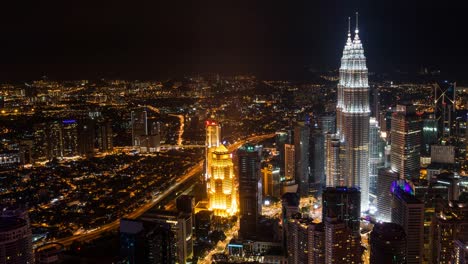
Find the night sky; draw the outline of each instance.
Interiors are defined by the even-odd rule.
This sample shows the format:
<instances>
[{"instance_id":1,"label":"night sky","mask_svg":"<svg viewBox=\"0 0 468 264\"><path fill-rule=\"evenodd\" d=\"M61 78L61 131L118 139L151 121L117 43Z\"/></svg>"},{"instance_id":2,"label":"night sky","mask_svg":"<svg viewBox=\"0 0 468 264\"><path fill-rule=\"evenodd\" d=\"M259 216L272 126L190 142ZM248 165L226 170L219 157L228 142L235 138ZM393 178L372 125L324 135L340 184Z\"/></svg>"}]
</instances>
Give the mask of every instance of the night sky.
<instances>
[{"instance_id":1,"label":"night sky","mask_svg":"<svg viewBox=\"0 0 468 264\"><path fill-rule=\"evenodd\" d=\"M77 1L10 1L0 4L0 80L25 80L46 75L53 79L106 78L157 79L193 72L250 73L266 78L288 76L310 67L319 70L338 69L343 46L346 40L347 16L354 16L355 10L360 12L360 34L368 61L368 70L380 73L399 69L416 71L422 66L441 69L443 74L461 79L468 79L468 17L468 10L462 6L462 1L446 0L436 4L431 1L407 0L379 0L357 1L346 0L302 1L283 0L279 1L246 0L150 1Z\"/></svg>"}]
</instances>

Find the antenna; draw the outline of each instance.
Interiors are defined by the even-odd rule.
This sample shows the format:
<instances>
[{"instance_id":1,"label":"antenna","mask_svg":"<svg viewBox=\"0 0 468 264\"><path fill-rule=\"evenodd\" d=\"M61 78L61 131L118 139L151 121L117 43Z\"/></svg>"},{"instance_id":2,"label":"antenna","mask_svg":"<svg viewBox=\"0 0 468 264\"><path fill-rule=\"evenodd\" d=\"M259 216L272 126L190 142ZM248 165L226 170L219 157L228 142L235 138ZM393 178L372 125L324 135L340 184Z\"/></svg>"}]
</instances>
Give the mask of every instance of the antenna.
<instances>
[{"instance_id":1,"label":"antenna","mask_svg":"<svg viewBox=\"0 0 468 264\"><path fill-rule=\"evenodd\" d=\"M355 33L359 33L358 26L358 17L359 15L357 11L356 13L356 26Z\"/></svg>"},{"instance_id":2,"label":"antenna","mask_svg":"<svg viewBox=\"0 0 468 264\"><path fill-rule=\"evenodd\" d=\"M348 36L351 36L351 34L350 31L351 33L350 28L350 17L348 17Z\"/></svg>"}]
</instances>

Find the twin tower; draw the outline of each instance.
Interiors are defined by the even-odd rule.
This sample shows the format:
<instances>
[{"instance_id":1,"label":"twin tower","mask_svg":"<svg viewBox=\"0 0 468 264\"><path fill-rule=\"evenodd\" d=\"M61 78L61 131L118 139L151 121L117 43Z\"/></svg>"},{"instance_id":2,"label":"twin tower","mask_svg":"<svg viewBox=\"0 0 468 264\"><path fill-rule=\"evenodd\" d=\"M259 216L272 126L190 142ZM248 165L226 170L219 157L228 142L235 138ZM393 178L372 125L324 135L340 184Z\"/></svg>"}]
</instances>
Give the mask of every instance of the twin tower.
<instances>
[{"instance_id":1,"label":"twin tower","mask_svg":"<svg viewBox=\"0 0 468 264\"><path fill-rule=\"evenodd\" d=\"M370 117L369 96L368 73L364 51L359 35L358 22L358 15L356 12L356 27L354 37L352 40L349 18L347 41L344 48L339 73L339 81L337 89L337 104L336 108L337 122L337 133L326 140L334 140L338 148L334 148L339 152L327 150L327 170L338 172L327 176L327 185L331 187L340 186L359 187L361 192L361 211L367 210L369 206L369 125Z\"/></svg>"}]
</instances>

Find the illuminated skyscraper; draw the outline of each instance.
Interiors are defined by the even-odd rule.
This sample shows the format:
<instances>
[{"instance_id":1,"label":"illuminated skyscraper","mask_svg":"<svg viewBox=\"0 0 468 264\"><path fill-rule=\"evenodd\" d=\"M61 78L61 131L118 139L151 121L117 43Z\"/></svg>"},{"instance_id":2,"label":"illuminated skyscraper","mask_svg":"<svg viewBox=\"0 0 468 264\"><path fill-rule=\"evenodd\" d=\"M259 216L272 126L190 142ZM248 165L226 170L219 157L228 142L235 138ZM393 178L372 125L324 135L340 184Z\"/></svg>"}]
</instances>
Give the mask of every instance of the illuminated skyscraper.
<instances>
[{"instance_id":1,"label":"illuminated skyscraper","mask_svg":"<svg viewBox=\"0 0 468 264\"><path fill-rule=\"evenodd\" d=\"M76 121L77 120L63 120L62 123L62 136L63 152L62 152L64 157L69 157L74 156L78 154L78 125Z\"/></svg>"},{"instance_id":2,"label":"illuminated skyscraper","mask_svg":"<svg viewBox=\"0 0 468 264\"><path fill-rule=\"evenodd\" d=\"M205 151L206 155L205 164L206 172L205 179L211 178L210 177L210 163L212 156L211 152L212 153L220 144L221 135L220 134L221 131L220 126L218 122L214 120L207 120L205 124L206 132L206 140L205 144L206 148Z\"/></svg>"},{"instance_id":3,"label":"illuminated skyscraper","mask_svg":"<svg viewBox=\"0 0 468 264\"><path fill-rule=\"evenodd\" d=\"M350 27L348 30L348 36L341 61L340 74L340 80L338 84L337 101L337 132L339 136L344 153L341 168L341 172L347 186L355 186L360 188L361 194L361 211L367 210L369 201L369 122L370 115L369 98L368 72L362 44L359 35L358 24L356 20L355 39L351 40L351 36Z\"/></svg>"},{"instance_id":4,"label":"illuminated skyscraper","mask_svg":"<svg viewBox=\"0 0 468 264\"><path fill-rule=\"evenodd\" d=\"M295 173L295 150L294 145L290 144L284 144L284 151L285 159L284 157L285 166L284 164L285 170L285 181L294 181Z\"/></svg>"},{"instance_id":5,"label":"illuminated skyscraper","mask_svg":"<svg viewBox=\"0 0 468 264\"><path fill-rule=\"evenodd\" d=\"M392 206L393 205L391 217L392 221L391 222L401 225L406 233L407 245L406 251L407 255L407 264L415 264L422 263L423 259L424 233L424 203L414 197L414 195L410 186L407 181L401 180L397 184L397 182L392 186L393 200Z\"/></svg>"},{"instance_id":6,"label":"illuminated skyscraper","mask_svg":"<svg viewBox=\"0 0 468 264\"><path fill-rule=\"evenodd\" d=\"M99 151L104 152L112 151L113 149L113 135L112 126L110 121L103 121L98 124L98 143Z\"/></svg>"},{"instance_id":7,"label":"illuminated skyscraper","mask_svg":"<svg viewBox=\"0 0 468 264\"><path fill-rule=\"evenodd\" d=\"M309 192L309 142L310 130L309 126L303 123L300 123L295 126L294 133L295 162L295 176L296 182L299 186L300 196L304 197L308 196Z\"/></svg>"},{"instance_id":8,"label":"illuminated skyscraper","mask_svg":"<svg viewBox=\"0 0 468 264\"><path fill-rule=\"evenodd\" d=\"M401 179L415 179L419 178L421 141L421 120L416 114L415 106L410 105L397 105L397 111L392 115L391 132L391 169L396 172L398 172Z\"/></svg>"},{"instance_id":9,"label":"illuminated skyscraper","mask_svg":"<svg viewBox=\"0 0 468 264\"><path fill-rule=\"evenodd\" d=\"M261 212L262 193L260 171L260 156L259 152L255 146L250 144L246 144L237 151L238 163L239 195L240 228L239 233L242 238L247 239L255 238L256 236L258 219Z\"/></svg>"},{"instance_id":10,"label":"illuminated skyscraper","mask_svg":"<svg viewBox=\"0 0 468 264\"><path fill-rule=\"evenodd\" d=\"M95 140L95 122L92 120L82 120L79 122L78 129L78 152L80 155L87 156L91 156L94 154Z\"/></svg>"},{"instance_id":11,"label":"illuminated skyscraper","mask_svg":"<svg viewBox=\"0 0 468 264\"><path fill-rule=\"evenodd\" d=\"M326 143L327 158L326 163L326 186L329 187L344 186L344 181L341 176L340 159L340 142L338 137L334 134L327 134Z\"/></svg>"},{"instance_id":12,"label":"illuminated skyscraper","mask_svg":"<svg viewBox=\"0 0 468 264\"><path fill-rule=\"evenodd\" d=\"M214 120L207 120L206 123L206 145L208 148L212 147L216 147L220 145L221 131L220 126L218 122Z\"/></svg>"},{"instance_id":13,"label":"illuminated skyscraper","mask_svg":"<svg viewBox=\"0 0 468 264\"><path fill-rule=\"evenodd\" d=\"M435 102L434 100L435 107L435 111L436 119L438 123L438 127L439 137L446 139L448 137L454 135L454 129L456 114L456 83L449 82L446 80L442 82L438 82L434 84L434 92Z\"/></svg>"},{"instance_id":14,"label":"illuminated skyscraper","mask_svg":"<svg viewBox=\"0 0 468 264\"><path fill-rule=\"evenodd\" d=\"M140 137L148 134L147 116L147 112L146 109L139 109L141 110L131 112L132 134L132 145L135 146L140 146Z\"/></svg>"},{"instance_id":15,"label":"illuminated skyscraper","mask_svg":"<svg viewBox=\"0 0 468 264\"><path fill-rule=\"evenodd\" d=\"M211 152L210 170L209 177L207 180L207 190L209 201L209 208L214 211L214 214L218 216L230 216L236 213L237 211L235 188L235 181L232 158L230 153L224 145L220 145Z\"/></svg>"},{"instance_id":16,"label":"illuminated skyscraper","mask_svg":"<svg viewBox=\"0 0 468 264\"><path fill-rule=\"evenodd\" d=\"M382 139L380 135L380 129L379 124L375 118L370 118L369 151L369 178L370 184L369 191L371 195L376 196L377 190L377 176L379 168L384 168L384 151L385 143Z\"/></svg>"}]
</instances>

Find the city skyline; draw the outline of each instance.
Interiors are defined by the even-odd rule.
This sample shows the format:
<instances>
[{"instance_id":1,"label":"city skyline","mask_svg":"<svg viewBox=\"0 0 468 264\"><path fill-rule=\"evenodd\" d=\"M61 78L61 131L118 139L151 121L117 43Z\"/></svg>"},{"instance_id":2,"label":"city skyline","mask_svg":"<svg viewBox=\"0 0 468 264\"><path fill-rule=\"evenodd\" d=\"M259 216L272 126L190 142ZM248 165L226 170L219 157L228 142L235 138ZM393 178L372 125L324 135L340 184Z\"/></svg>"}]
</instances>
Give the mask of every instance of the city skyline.
<instances>
[{"instance_id":1,"label":"city skyline","mask_svg":"<svg viewBox=\"0 0 468 264\"><path fill-rule=\"evenodd\" d=\"M347 18L358 11L362 14L362 39L369 57L369 68L378 73L391 72L398 70L416 72L425 67L430 71L440 69L442 75L465 83L464 73L468 68L462 40L458 41L457 28L463 28L466 23L462 18L462 8L457 8L457 3L433 3L429 1L396 1L375 3L369 0L350 2L340 0L335 2L301 1L292 4L243 1L224 3L209 1L197 3L144 3L140 5L128 5L122 1L93 3L85 1L74 5L63 3L44 3L21 7L14 3L7 3L4 9L10 11L0 19L0 31L3 40L0 44L0 79L5 80L37 79L44 75L54 79L86 79L103 78L157 79L197 72L250 73L266 78L283 77L307 78L309 70L330 70L339 68L339 60L333 55L339 52L342 46L341 31L346 28Z\"/></svg>"},{"instance_id":2,"label":"city skyline","mask_svg":"<svg viewBox=\"0 0 468 264\"><path fill-rule=\"evenodd\" d=\"M5 35L0 49L0 101L0 263L112 263L129 264L152 263L193 264L264 263L433 264L468 263L468 87L456 75L464 71L462 46L439 36L459 31L446 26L461 19L455 5L413 1L372 2L339 0L329 3L314 1L288 3L256 2L143 3L139 5L117 1L111 3L48 3L24 7L22 15L11 18L13 3L5 4L9 14L0 18L0 29L16 36Z\"/></svg>"}]
</instances>

